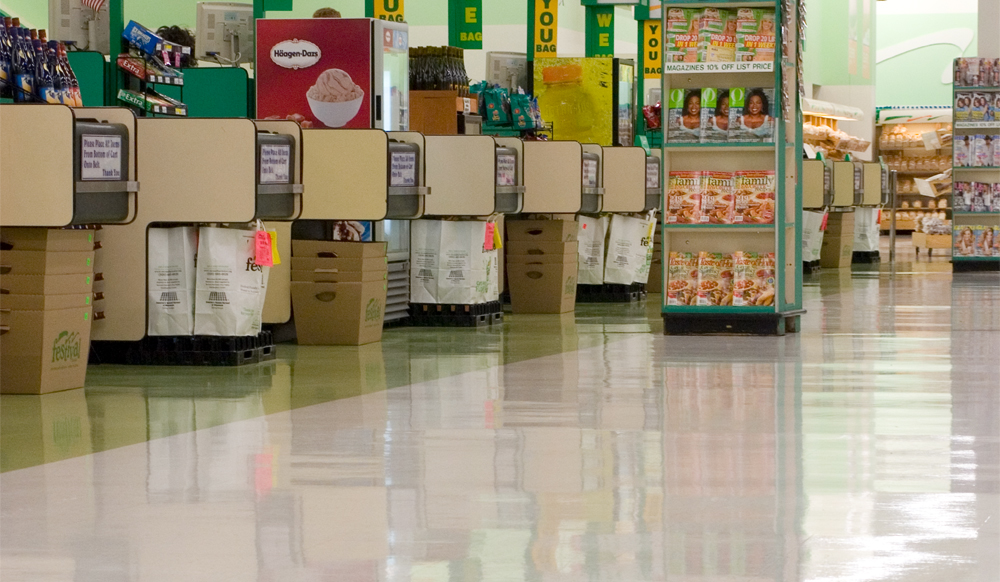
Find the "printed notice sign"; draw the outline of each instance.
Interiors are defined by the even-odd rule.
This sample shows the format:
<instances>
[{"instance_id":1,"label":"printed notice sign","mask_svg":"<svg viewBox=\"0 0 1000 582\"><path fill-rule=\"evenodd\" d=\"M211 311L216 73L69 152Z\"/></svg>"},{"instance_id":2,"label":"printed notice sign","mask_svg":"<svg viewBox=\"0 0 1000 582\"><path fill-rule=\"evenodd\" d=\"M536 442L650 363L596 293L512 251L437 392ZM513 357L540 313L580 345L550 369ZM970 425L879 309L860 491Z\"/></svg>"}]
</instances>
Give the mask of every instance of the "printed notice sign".
<instances>
[{"instance_id":1,"label":"printed notice sign","mask_svg":"<svg viewBox=\"0 0 1000 582\"><path fill-rule=\"evenodd\" d=\"M583 162L583 187L597 188L598 184L598 163L594 160L585 159Z\"/></svg>"},{"instance_id":2,"label":"printed notice sign","mask_svg":"<svg viewBox=\"0 0 1000 582\"><path fill-rule=\"evenodd\" d=\"M291 183L291 147L287 145L261 145L260 154L260 184L266 184L287 183Z\"/></svg>"},{"instance_id":3,"label":"printed notice sign","mask_svg":"<svg viewBox=\"0 0 1000 582\"><path fill-rule=\"evenodd\" d=\"M121 168L122 164L122 137L105 135L81 135L81 165L80 172L82 180L122 180Z\"/></svg>"},{"instance_id":4,"label":"printed notice sign","mask_svg":"<svg viewBox=\"0 0 1000 582\"><path fill-rule=\"evenodd\" d=\"M507 154L497 155L497 180L496 184L499 186L516 186L516 171L517 169L516 156Z\"/></svg>"},{"instance_id":5,"label":"printed notice sign","mask_svg":"<svg viewBox=\"0 0 1000 582\"><path fill-rule=\"evenodd\" d=\"M391 153L391 163L390 186L417 186L416 153L412 152Z\"/></svg>"},{"instance_id":6,"label":"printed notice sign","mask_svg":"<svg viewBox=\"0 0 1000 582\"><path fill-rule=\"evenodd\" d=\"M646 166L646 188L659 188L659 165L654 163L648 163Z\"/></svg>"}]
</instances>

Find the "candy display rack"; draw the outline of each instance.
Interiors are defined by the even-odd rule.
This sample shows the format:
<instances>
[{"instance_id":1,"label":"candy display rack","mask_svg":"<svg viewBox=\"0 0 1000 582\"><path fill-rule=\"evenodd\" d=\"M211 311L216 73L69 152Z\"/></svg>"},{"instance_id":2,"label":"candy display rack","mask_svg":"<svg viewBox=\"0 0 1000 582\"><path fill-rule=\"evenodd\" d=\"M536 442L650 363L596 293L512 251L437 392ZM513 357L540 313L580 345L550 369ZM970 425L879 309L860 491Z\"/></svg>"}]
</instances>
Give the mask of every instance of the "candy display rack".
<instances>
[{"instance_id":1,"label":"candy display rack","mask_svg":"<svg viewBox=\"0 0 1000 582\"><path fill-rule=\"evenodd\" d=\"M713 7L774 9L778 22L774 61L759 67L722 66L700 67L664 65L662 95L670 95L672 90L711 87L772 87L777 102L773 143L673 143L667 121L663 152L663 174L665 178L672 172L768 170L776 173L773 224L670 224L665 217L662 229L662 263L665 278L662 311L665 334L689 334L706 333L780 335L798 330L802 306L802 264L801 193L797 178L801 171L802 131L803 120L800 99L802 88L801 23L802 2L789 1L721 2L677 0L663 3L664 29L670 8L703 9ZM738 252L775 253L774 298L762 305L671 305L667 295L670 252L700 253L704 252L730 254ZM787 31L791 38L782 38L782 31Z\"/></svg>"},{"instance_id":2,"label":"candy display rack","mask_svg":"<svg viewBox=\"0 0 1000 582\"><path fill-rule=\"evenodd\" d=\"M171 63L179 67L183 56L191 56L191 48L163 40L147 29L132 21L126 26L122 36L128 47L128 52L117 56L116 64L124 79L116 96L119 101L132 107L143 117L153 115L180 117L186 117L188 113L187 107L183 102L184 75L181 71L172 67ZM181 100L173 99L154 90L156 85L170 85L180 87Z\"/></svg>"}]
</instances>

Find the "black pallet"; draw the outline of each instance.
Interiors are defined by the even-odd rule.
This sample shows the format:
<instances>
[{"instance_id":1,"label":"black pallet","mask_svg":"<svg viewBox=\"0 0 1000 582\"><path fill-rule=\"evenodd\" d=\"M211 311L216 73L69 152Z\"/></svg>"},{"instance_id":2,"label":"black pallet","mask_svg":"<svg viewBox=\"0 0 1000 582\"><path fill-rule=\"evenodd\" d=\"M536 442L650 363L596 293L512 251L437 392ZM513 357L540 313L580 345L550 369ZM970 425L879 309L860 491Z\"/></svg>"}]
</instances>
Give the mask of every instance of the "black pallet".
<instances>
[{"instance_id":1,"label":"black pallet","mask_svg":"<svg viewBox=\"0 0 1000 582\"><path fill-rule=\"evenodd\" d=\"M273 360L277 357L272 332L265 331L256 336L225 337L221 336L149 336L137 342L103 341L93 342L90 357L90 363L167 366L240 366Z\"/></svg>"},{"instance_id":2,"label":"black pallet","mask_svg":"<svg viewBox=\"0 0 1000 582\"><path fill-rule=\"evenodd\" d=\"M953 273L986 272L995 272L1000 271L1000 261L983 260L981 261L952 261L953 269Z\"/></svg>"},{"instance_id":3,"label":"black pallet","mask_svg":"<svg viewBox=\"0 0 1000 582\"><path fill-rule=\"evenodd\" d=\"M873 264L881 262L880 251L874 251L866 252L862 251L854 251L852 257L852 264Z\"/></svg>"},{"instance_id":4,"label":"black pallet","mask_svg":"<svg viewBox=\"0 0 1000 582\"><path fill-rule=\"evenodd\" d=\"M803 275L809 275L821 272L820 261L810 261L808 262L803 262Z\"/></svg>"},{"instance_id":5,"label":"black pallet","mask_svg":"<svg viewBox=\"0 0 1000 582\"><path fill-rule=\"evenodd\" d=\"M800 318L802 311L789 314L733 314L729 313L713 314L663 314L665 335L730 335L783 336L787 333L796 333L800 331Z\"/></svg>"},{"instance_id":6,"label":"black pallet","mask_svg":"<svg viewBox=\"0 0 1000 582\"><path fill-rule=\"evenodd\" d=\"M629 285L618 284L586 285L581 284L577 286L577 303L631 303L645 299L647 295L645 284L635 283Z\"/></svg>"},{"instance_id":7,"label":"black pallet","mask_svg":"<svg viewBox=\"0 0 1000 582\"><path fill-rule=\"evenodd\" d=\"M494 301L481 304L429 304L415 303L410 305L410 317L408 321L409 325L416 327L482 327L500 324L504 321L501 301Z\"/></svg>"}]
</instances>

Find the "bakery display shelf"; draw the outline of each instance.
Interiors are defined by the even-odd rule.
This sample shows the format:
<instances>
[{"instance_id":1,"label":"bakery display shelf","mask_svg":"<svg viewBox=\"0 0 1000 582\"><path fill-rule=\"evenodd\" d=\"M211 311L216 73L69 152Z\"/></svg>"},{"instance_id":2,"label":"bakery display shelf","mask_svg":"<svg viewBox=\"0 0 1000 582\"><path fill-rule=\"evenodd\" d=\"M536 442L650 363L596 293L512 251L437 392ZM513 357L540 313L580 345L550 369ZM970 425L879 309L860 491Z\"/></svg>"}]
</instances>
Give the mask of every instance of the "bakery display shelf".
<instances>
[{"instance_id":1,"label":"bakery display shelf","mask_svg":"<svg viewBox=\"0 0 1000 582\"><path fill-rule=\"evenodd\" d=\"M764 232L765 231L774 231L774 224L663 224L663 228L670 231L691 230L697 231L704 230L732 230L751 231L755 230Z\"/></svg>"},{"instance_id":2,"label":"bakery display shelf","mask_svg":"<svg viewBox=\"0 0 1000 582\"><path fill-rule=\"evenodd\" d=\"M1000 121L983 121L979 122L957 122L953 125L955 129L1000 129Z\"/></svg>"},{"instance_id":3,"label":"bakery display shelf","mask_svg":"<svg viewBox=\"0 0 1000 582\"><path fill-rule=\"evenodd\" d=\"M751 62L712 62L690 63L663 63L663 73L711 74L716 73L766 73L775 71L775 63L771 61Z\"/></svg>"},{"instance_id":4,"label":"bakery display shelf","mask_svg":"<svg viewBox=\"0 0 1000 582\"><path fill-rule=\"evenodd\" d=\"M724 151L770 151L774 149L775 143L748 142L716 143L673 143L667 142L663 144L663 148L672 151L699 151L710 150L719 152Z\"/></svg>"}]
</instances>

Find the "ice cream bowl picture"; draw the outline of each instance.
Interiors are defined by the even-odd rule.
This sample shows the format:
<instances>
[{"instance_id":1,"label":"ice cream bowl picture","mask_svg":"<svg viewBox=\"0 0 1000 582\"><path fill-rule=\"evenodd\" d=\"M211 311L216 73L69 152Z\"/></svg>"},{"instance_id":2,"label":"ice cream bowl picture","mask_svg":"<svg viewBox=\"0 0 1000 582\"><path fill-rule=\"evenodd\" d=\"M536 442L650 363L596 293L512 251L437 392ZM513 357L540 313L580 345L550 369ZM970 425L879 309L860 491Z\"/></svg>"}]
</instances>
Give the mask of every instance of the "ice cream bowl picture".
<instances>
[{"instance_id":1,"label":"ice cream bowl picture","mask_svg":"<svg viewBox=\"0 0 1000 582\"><path fill-rule=\"evenodd\" d=\"M364 92L351 78L347 73L339 69L329 69L320 74L315 84L308 90L307 99L312 113L321 123L330 128L337 128L345 126L359 113L364 99Z\"/></svg>"}]
</instances>

